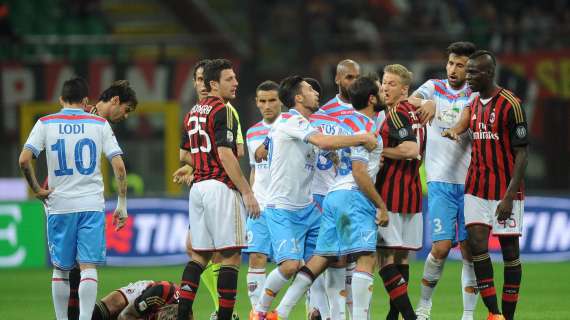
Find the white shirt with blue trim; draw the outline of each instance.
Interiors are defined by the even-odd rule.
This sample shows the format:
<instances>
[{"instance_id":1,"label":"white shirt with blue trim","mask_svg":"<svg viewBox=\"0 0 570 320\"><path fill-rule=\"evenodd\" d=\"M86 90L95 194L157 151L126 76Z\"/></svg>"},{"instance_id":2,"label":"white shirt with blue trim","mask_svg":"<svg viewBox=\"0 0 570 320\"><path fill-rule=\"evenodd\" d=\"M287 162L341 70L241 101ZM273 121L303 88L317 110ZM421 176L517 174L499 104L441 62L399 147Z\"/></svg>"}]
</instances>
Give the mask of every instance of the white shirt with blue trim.
<instances>
[{"instance_id":1,"label":"white shirt with blue trim","mask_svg":"<svg viewBox=\"0 0 570 320\"><path fill-rule=\"evenodd\" d=\"M100 166L102 152L110 161L114 156L121 155L122 151L107 120L101 117L87 113L79 109L63 108L60 112L43 117L36 122L23 148L31 150L36 157L45 149L48 169L48 185L53 191L47 200L47 214L59 214L89 211L104 211L103 182Z\"/></svg>"}]
</instances>

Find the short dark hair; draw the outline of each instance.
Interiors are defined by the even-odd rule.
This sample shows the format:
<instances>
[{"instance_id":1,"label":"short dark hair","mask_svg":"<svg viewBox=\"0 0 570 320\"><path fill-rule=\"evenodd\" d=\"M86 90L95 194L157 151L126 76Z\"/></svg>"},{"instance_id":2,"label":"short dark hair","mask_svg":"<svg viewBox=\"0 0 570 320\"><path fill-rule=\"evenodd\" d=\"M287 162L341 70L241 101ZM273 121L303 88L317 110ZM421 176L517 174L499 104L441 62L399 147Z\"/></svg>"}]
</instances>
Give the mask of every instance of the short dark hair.
<instances>
[{"instance_id":1,"label":"short dark hair","mask_svg":"<svg viewBox=\"0 0 570 320\"><path fill-rule=\"evenodd\" d=\"M279 85L275 82L271 80L266 80L257 86L256 91L256 95L258 91L279 91Z\"/></svg>"},{"instance_id":2,"label":"short dark hair","mask_svg":"<svg viewBox=\"0 0 570 320\"><path fill-rule=\"evenodd\" d=\"M473 54L476 50L476 46L473 43L465 41L458 41L460 42L455 42L450 44L447 48L446 51L447 56L448 56L452 53L459 56L464 56L468 57Z\"/></svg>"},{"instance_id":3,"label":"short dark hair","mask_svg":"<svg viewBox=\"0 0 570 320\"><path fill-rule=\"evenodd\" d=\"M287 77L281 81L278 94L280 100L286 107L290 109L295 106L295 96L300 93L301 84L304 80L303 78L297 75Z\"/></svg>"},{"instance_id":4,"label":"short dark hair","mask_svg":"<svg viewBox=\"0 0 570 320\"><path fill-rule=\"evenodd\" d=\"M313 78L307 77L303 79L309 84L310 84L313 89L319 93L319 97L322 93L322 88L318 80L317 80Z\"/></svg>"},{"instance_id":5,"label":"short dark hair","mask_svg":"<svg viewBox=\"0 0 570 320\"><path fill-rule=\"evenodd\" d=\"M210 81L215 81L219 82L220 80L222 70L231 69L233 66L230 60L224 59L214 59L207 62L204 66L204 78L205 86L207 91L211 91Z\"/></svg>"},{"instance_id":6,"label":"short dark hair","mask_svg":"<svg viewBox=\"0 0 570 320\"><path fill-rule=\"evenodd\" d=\"M482 56L487 55L490 57L493 63L493 66L496 66L496 58L494 54L490 51L486 50L478 50L469 56L469 59L473 60Z\"/></svg>"},{"instance_id":7,"label":"short dark hair","mask_svg":"<svg viewBox=\"0 0 570 320\"><path fill-rule=\"evenodd\" d=\"M354 109L359 110L363 109L367 106L370 95L378 96L379 89L375 79L369 76L360 77L353 82L348 89L350 100L352 105Z\"/></svg>"},{"instance_id":8,"label":"short dark hair","mask_svg":"<svg viewBox=\"0 0 570 320\"><path fill-rule=\"evenodd\" d=\"M377 72L370 72L365 76L367 77L374 81L380 81L381 83L381 79Z\"/></svg>"},{"instance_id":9,"label":"short dark hair","mask_svg":"<svg viewBox=\"0 0 570 320\"><path fill-rule=\"evenodd\" d=\"M63 101L71 104L76 103L81 103L89 94L88 84L86 80L80 77L76 77L68 80L64 82L62 89L61 94Z\"/></svg>"},{"instance_id":10,"label":"short dark hair","mask_svg":"<svg viewBox=\"0 0 570 320\"><path fill-rule=\"evenodd\" d=\"M193 80L196 80L196 73L199 68L204 68L206 64L210 62L212 60L206 59L201 59L203 60L199 60L193 67L192 72Z\"/></svg>"},{"instance_id":11,"label":"short dark hair","mask_svg":"<svg viewBox=\"0 0 570 320\"><path fill-rule=\"evenodd\" d=\"M107 102L113 98L118 95L120 103L127 103L132 109L136 109L138 102L135 91L131 88L128 80L117 80L111 84L111 86L102 92L99 98L99 101Z\"/></svg>"}]
</instances>

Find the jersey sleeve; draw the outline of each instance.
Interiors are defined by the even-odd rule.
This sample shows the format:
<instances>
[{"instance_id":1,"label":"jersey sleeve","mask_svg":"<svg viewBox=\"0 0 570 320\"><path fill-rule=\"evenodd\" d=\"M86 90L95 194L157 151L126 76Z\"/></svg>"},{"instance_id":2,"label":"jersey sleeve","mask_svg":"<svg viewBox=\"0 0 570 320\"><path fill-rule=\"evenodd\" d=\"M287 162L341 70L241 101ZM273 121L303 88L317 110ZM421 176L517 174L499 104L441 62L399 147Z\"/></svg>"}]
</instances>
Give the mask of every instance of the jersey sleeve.
<instances>
[{"instance_id":1,"label":"jersey sleeve","mask_svg":"<svg viewBox=\"0 0 570 320\"><path fill-rule=\"evenodd\" d=\"M41 120L38 120L34 126L24 145L24 148L30 150L34 155L37 158L41 152L45 149L45 136L46 138L45 131L46 127Z\"/></svg>"},{"instance_id":2,"label":"jersey sleeve","mask_svg":"<svg viewBox=\"0 0 570 320\"><path fill-rule=\"evenodd\" d=\"M214 132L216 145L219 147L227 147L232 149L236 147L237 127L237 121L233 113L230 108L224 107L217 111L214 117Z\"/></svg>"},{"instance_id":3,"label":"jersey sleeve","mask_svg":"<svg viewBox=\"0 0 570 320\"><path fill-rule=\"evenodd\" d=\"M188 132L188 120L189 114L187 114L184 119L182 125L181 132L181 136L180 149L190 151L190 142Z\"/></svg>"},{"instance_id":4,"label":"jersey sleeve","mask_svg":"<svg viewBox=\"0 0 570 320\"><path fill-rule=\"evenodd\" d=\"M114 157L123 153L117 141L116 137L113 132L113 131L108 122L105 122L103 130L103 139L102 143L103 147L102 150L105 155L109 161Z\"/></svg>"},{"instance_id":5,"label":"jersey sleeve","mask_svg":"<svg viewBox=\"0 0 570 320\"><path fill-rule=\"evenodd\" d=\"M313 127L307 119L301 116L295 116L288 119L282 124L282 128L285 133L291 137L297 139L301 140L307 144L309 137L319 132L318 129Z\"/></svg>"},{"instance_id":6,"label":"jersey sleeve","mask_svg":"<svg viewBox=\"0 0 570 320\"><path fill-rule=\"evenodd\" d=\"M434 95L435 91L435 86L433 82L433 80L428 80L417 89L412 95L413 96L420 96L424 99L432 99Z\"/></svg>"},{"instance_id":7,"label":"jersey sleeve","mask_svg":"<svg viewBox=\"0 0 570 320\"><path fill-rule=\"evenodd\" d=\"M249 139L246 139L247 146L249 159L249 163L251 167L254 167L256 163L255 160L255 151L256 151L255 147L251 142Z\"/></svg>"},{"instance_id":8,"label":"jersey sleeve","mask_svg":"<svg viewBox=\"0 0 570 320\"><path fill-rule=\"evenodd\" d=\"M519 102L515 100L511 102L511 107L508 112L508 128L511 141L511 145L514 147L522 147L528 145L528 128L526 119L526 115L524 110Z\"/></svg>"},{"instance_id":9,"label":"jersey sleeve","mask_svg":"<svg viewBox=\"0 0 570 320\"><path fill-rule=\"evenodd\" d=\"M396 146L405 141L416 141L416 137L409 118L404 114L395 110L391 110L387 119L389 127L389 134L390 140L396 141Z\"/></svg>"}]
</instances>

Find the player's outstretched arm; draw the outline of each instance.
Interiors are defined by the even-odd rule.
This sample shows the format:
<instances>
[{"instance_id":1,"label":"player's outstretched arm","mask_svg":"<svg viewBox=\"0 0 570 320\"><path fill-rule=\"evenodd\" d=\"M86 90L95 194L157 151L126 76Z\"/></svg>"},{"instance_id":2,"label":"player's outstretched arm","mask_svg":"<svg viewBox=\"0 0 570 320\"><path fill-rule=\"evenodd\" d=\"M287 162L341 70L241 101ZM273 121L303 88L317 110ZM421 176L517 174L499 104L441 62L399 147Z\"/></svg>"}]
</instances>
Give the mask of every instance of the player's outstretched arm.
<instances>
[{"instance_id":1,"label":"player's outstretched arm","mask_svg":"<svg viewBox=\"0 0 570 320\"><path fill-rule=\"evenodd\" d=\"M240 167L237 159L233 153L232 149L227 147L218 147L217 150L223 167L230 178L242 195L246 207L249 213L250 217L255 218L259 217L260 210L259 205L253 194L252 190Z\"/></svg>"},{"instance_id":2,"label":"player's outstretched arm","mask_svg":"<svg viewBox=\"0 0 570 320\"><path fill-rule=\"evenodd\" d=\"M397 146L392 148L384 148L382 155L387 158L398 160L407 159L414 159L418 158L419 154L419 145L414 141L404 141Z\"/></svg>"},{"instance_id":3,"label":"player's outstretched arm","mask_svg":"<svg viewBox=\"0 0 570 320\"><path fill-rule=\"evenodd\" d=\"M460 120L458 122L454 127L447 130L445 130L441 133L443 137L446 137L453 140L458 141L460 140L460 135L466 131L469 127L469 122L470 118L471 108L467 107L463 109Z\"/></svg>"},{"instance_id":4,"label":"player's outstretched arm","mask_svg":"<svg viewBox=\"0 0 570 320\"><path fill-rule=\"evenodd\" d=\"M409 102L416 107L417 113L419 116L423 126L427 124L427 123L432 121L435 116L436 108L435 101L431 100L424 99L419 95L415 95L408 98Z\"/></svg>"},{"instance_id":5,"label":"player's outstretched arm","mask_svg":"<svg viewBox=\"0 0 570 320\"><path fill-rule=\"evenodd\" d=\"M120 230L125 224L128 216L127 211L127 201L126 197L127 193L127 182L126 175L127 175L125 166L121 156L117 155L111 159L111 163L114 173L118 188L118 198L117 205L115 211L113 215L113 223L115 226L115 231Z\"/></svg>"},{"instance_id":6,"label":"player's outstretched arm","mask_svg":"<svg viewBox=\"0 0 570 320\"><path fill-rule=\"evenodd\" d=\"M36 177L34 168L32 164L33 154L31 150L24 148L21 153L19 159L19 165L20 169L25 177L28 184L34 193L35 197L45 203L49 195L53 190L43 189L39 184Z\"/></svg>"},{"instance_id":7,"label":"player's outstretched arm","mask_svg":"<svg viewBox=\"0 0 570 320\"><path fill-rule=\"evenodd\" d=\"M389 219L387 208L383 200L377 191L375 187L373 182L368 173L368 163L361 161L352 161L352 173L359 190L363 192L374 204L377 209L377 219L376 223L381 226L384 227L388 225Z\"/></svg>"},{"instance_id":8,"label":"player's outstretched arm","mask_svg":"<svg viewBox=\"0 0 570 320\"><path fill-rule=\"evenodd\" d=\"M339 135L335 136L318 133L312 135L308 138L308 142L324 150L334 150L347 147L359 146L360 145L364 146L368 151L372 151L376 148L378 143L375 135L370 133L359 134L353 135Z\"/></svg>"}]
</instances>

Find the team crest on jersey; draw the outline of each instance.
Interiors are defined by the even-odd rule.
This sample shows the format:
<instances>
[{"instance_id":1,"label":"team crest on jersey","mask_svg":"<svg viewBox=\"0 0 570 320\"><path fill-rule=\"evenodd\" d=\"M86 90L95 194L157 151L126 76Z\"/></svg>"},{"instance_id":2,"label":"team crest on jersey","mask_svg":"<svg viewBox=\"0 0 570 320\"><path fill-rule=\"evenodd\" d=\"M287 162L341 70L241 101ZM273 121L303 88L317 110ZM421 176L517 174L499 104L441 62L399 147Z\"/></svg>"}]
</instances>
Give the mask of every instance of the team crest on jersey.
<instances>
[{"instance_id":1,"label":"team crest on jersey","mask_svg":"<svg viewBox=\"0 0 570 320\"><path fill-rule=\"evenodd\" d=\"M490 115L490 116L489 120L491 124L493 124L495 120L495 112L492 112Z\"/></svg>"},{"instance_id":2,"label":"team crest on jersey","mask_svg":"<svg viewBox=\"0 0 570 320\"><path fill-rule=\"evenodd\" d=\"M230 143L233 142L234 138L234 137L233 133L229 130L227 132L227 139Z\"/></svg>"},{"instance_id":3,"label":"team crest on jersey","mask_svg":"<svg viewBox=\"0 0 570 320\"><path fill-rule=\"evenodd\" d=\"M398 130L398 134L400 138L404 138L408 135L408 131L407 128L402 128Z\"/></svg>"},{"instance_id":4,"label":"team crest on jersey","mask_svg":"<svg viewBox=\"0 0 570 320\"><path fill-rule=\"evenodd\" d=\"M518 138L525 138L527 136L527 132L526 128L522 125L519 125L516 129L516 134Z\"/></svg>"},{"instance_id":5,"label":"team crest on jersey","mask_svg":"<svg viewBox=\"0 0 570 320\"><path fill-rule=\"evenodd\" d=\"M471 120L476 120L477 116L476 118L476 114L473 114L471 118Z\"/></svg>"}]
</instances>

